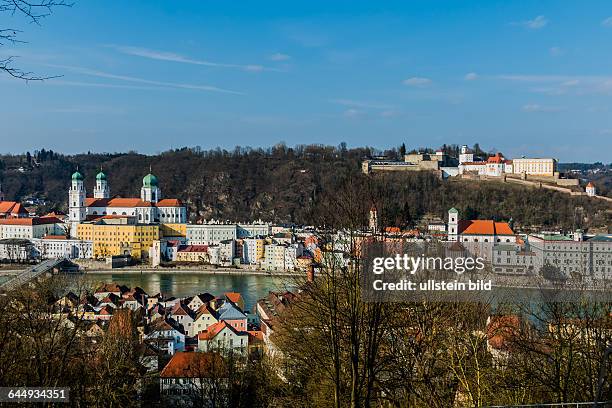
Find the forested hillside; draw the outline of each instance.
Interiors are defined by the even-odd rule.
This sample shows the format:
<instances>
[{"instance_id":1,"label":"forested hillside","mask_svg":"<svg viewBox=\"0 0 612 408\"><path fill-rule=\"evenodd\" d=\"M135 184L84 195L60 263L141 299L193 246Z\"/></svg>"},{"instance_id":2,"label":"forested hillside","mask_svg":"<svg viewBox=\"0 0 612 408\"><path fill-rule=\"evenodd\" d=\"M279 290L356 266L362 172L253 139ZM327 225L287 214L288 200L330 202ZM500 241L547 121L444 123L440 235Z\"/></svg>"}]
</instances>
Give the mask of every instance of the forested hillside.
<instances>
[{"instance_id":1,"label":"forested hillside","mask_svg":"<svg viewBox=\"0 0 612 408\"><path fill-rule=\"evenodd\" d=\"M77 168L84 174L87 191L91 194L96 173L102 168L108 177L112 195L138 196L143 176L151 170L159 179L164 197L178 197L188 204L192 222L202 218L241 221L257 219L278 222L318 225L317 209L339 189L349 183L363 189L363 200L377 203L382 221L387 225L410 226L428 211L443 217L449 207L455 206L471 218L514 219L517 224L567 228L609 225L610 204L584 197L570 197L561 193L493 182L455 181L442 181L429 173L378 174L368 176L361 174L361 160L372 153L368 148L351 149L326 146L298 146L294 148L279 145L266 150L237 148L233 151L182 148L151 156L136 153L64 155L44 150L22 155L0 156L0 179L7 199L21 200L32 197L43 198L48 202L42 210L66 210L70 176Z\"/></svg>"}]
</instances>

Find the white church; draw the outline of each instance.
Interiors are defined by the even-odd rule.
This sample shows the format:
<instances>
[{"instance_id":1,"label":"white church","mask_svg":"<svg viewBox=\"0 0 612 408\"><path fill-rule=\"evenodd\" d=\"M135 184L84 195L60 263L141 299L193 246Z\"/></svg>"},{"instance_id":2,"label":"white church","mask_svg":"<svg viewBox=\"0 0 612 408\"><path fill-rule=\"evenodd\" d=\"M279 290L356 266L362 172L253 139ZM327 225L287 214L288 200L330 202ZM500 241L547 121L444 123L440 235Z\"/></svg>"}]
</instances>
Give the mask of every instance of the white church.
<instances>
[{"instance_id":1,"label":"white church","mask_svg":"<svg viewBox=\"0 0 612 408\"><path fill-rule=\"evenodd\" d=\"M96 182L92 197L86 197L83 175L78 170L72 175L71 186L69 192L69 221L71 225L71 235L76 237L76 229L78 224L90 219L101 217L134 217L137 223L143 224L164 223L187 223L187 209L179 199L171 198L162 199L157 177L149 172L143 179L140 198L133 198L111 197L106 174L101 171L96 175Z\"/></svg>"}]
</instances>

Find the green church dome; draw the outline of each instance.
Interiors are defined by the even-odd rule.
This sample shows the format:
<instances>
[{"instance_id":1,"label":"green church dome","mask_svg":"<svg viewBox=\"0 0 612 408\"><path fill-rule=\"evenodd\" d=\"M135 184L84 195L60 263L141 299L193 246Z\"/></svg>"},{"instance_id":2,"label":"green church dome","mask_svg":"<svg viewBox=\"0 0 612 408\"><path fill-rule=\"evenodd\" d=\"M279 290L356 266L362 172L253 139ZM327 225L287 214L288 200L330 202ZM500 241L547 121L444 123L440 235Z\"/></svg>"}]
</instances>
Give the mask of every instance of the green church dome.
<instances>
[{"instance_id":1,"label":"green church dome","mask_svg":"<svg viewBox=\"0 0 612 408\"><path fill-rule=\"evenodd\" d=\"M157 187L158 185L158 181L156 176L150 173L143 178L143 186L146 187L153 187L153 186Z\"/></svg>"},{"instance_id":2,"label":"green church dome","mask_svg":"<svg viewBox=\"0 0 612 408\"><path fill-rule=\"evenodd\" d=\"M104 172L100 171L96 176L96 180L106 180L107 178L106 174Z\"/></svg>"},{"instance_id":3,"label":"green church dome","mask_svg":"<svg viewBox=\"0 0 612 408\"><path fill-rule=\"evenodd\" d=\"M82 181L84 179L82 175L79 171L77 171L73 173L71 177L73 181Z\"/></svg>"}]
</instances>

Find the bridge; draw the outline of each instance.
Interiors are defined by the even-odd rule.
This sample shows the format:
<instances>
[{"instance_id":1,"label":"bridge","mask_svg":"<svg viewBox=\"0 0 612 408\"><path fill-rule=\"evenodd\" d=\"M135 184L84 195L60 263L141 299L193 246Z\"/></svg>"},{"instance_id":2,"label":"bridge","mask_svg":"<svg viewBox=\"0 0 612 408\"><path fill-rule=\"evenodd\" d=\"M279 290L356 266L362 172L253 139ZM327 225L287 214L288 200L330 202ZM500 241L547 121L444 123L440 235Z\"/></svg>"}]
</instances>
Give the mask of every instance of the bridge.
<instances>
[{"instance_id":1,"label":"bridge","mask_svg":"<svg viewBox=\"0 0 612 408\"><path fill-rule=\"evenodd\" d=\"M0 285L0 291L5 292L14 290L31 281L40 277L60 273L78 273L78 265L65 258L60 258L56 259L49 259L41 262L41 263L34 265L5 282Z\"/></svg>"}]
</instances>

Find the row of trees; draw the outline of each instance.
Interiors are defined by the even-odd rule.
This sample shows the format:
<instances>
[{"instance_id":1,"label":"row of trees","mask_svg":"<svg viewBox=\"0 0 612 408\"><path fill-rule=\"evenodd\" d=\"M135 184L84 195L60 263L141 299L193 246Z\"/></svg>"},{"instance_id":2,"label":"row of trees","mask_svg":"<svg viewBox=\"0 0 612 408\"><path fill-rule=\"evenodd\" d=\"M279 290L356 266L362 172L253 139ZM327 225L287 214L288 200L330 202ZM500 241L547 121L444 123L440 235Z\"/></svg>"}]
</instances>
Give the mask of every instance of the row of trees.
<instances>
[{"instance_id":1,"label":"row of trees","mask_svg":"<svg viewBox=\"0 0 612 408\"><path fill-rule=\"evenodd\" d=\"M329 234L319 237L328 249L314 282L303 285L297 301L293 302L288 313L284 314L273 339L279 348L279 368L291 389L283 402L295 406L367 407L371 406L418 407L482 406L580 402L609 400L612 393L612 370L604 358L606 350L612 346L611 304L582 297L581 302L565 303L550 301L536 293L533 298L496 304L483 302L437 302L424 300L411 302L370 302L363 290L365 271L362 238L348 233L345 242L340 245ZM379 197L377 187L350 183L348 187L335 193L321 213L322 219L335 230L354 231L362 222L368 208L366 203ZM351 257L350 263L343 262L337 255L337 250ZM604 375L601 388L599 375Z\"/></svg>"}]
</instances>

